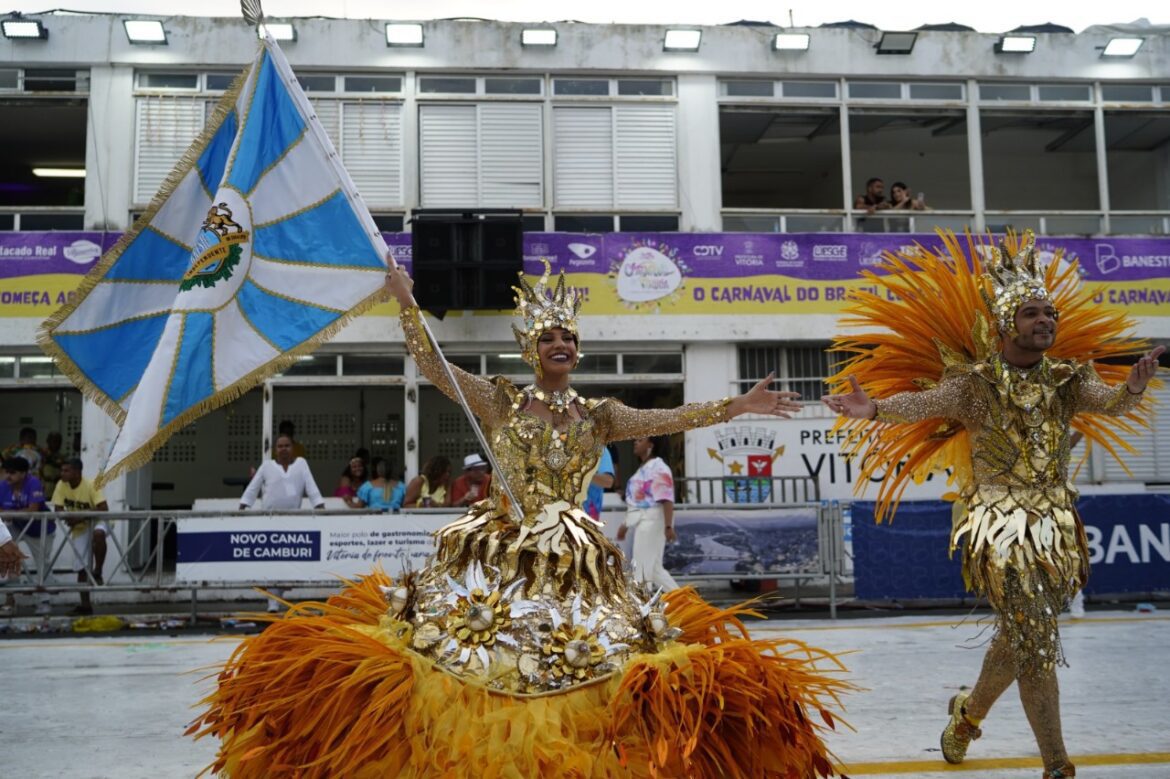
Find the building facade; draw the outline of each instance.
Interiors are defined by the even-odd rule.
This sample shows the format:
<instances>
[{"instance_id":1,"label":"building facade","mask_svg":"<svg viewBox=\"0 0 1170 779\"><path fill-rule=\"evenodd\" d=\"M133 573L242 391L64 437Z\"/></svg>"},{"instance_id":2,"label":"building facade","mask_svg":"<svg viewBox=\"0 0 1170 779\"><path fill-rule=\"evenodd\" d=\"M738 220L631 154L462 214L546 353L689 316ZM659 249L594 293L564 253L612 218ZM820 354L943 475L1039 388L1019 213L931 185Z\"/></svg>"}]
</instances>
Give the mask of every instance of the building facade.
<instances>
[{"instance_id":1,"label":"building facade","mask_svg":"<svg viewBox=\"0 0 1170 779\"><path fill-rule=\"evenodd\" d=\"M648 406L728 395L775 370L783 383L814 401L822 392L846 279L884 249L907 244L901 234L1031 227L1044 237L1072 237L1104 304L1127 306L1145 338L1170 340L1170 37L1166 29L1034 33L1031 53L1003 53L1002 36L958 30L921 30L906 54L880 54L882 31L854 25L782 32L808 35L806 49L776 50L774 26L736 25L702 28L697 50L666 50L668 27L442 21L421 24L421 45L388 45L384 21L295 19L295 39L282 44L323 125L392 246L407 260L409 214L416 208L521 208L530 259L551 255L571 272L579 259L586 290L580 390ZM255 31L240 20L173 16L163 22L166 44L131 44L119 15L45 15L46 38L0 40L0 111L8 182L0 202L0 245L47 246L42 231L84 232L78 239L97 245L130 226L257 46ZM477 445L460 412L415 373L389 306L361 318L299 366L176 435L148 468L118 487L129 506L189 506L195 498L236 495L282 419L292 420L326 494L357 445L412 475L429 456L442 454L457 462ZM36 327L80 276L9 271L0 303L0 432L13 440L21 426L81 435L83 456L96 467L113 438L113 422L77 394L35 347ZM773 452L776 473L816 475L824 496L848 497L853 467L840 458L820 404L811 403L797 421L753 421L677 439L687 476L724 476L737 436ZM451 315L434 326L453 361L477 373L524 376L505 315ZM1170 439L1165 432L1144 435L1129 475L1096 453L1082 469L1081 480L1120 490L1170 483ZM615 280L636 250L669 261L677 271L673 297L632 299ZM872 177L904 184L929 210L869 213L853 206ZM1143 39L1134 56L1102 57L1112 38L1125 34ZM523 45L525 29L555 31L553 45ZM33 167L85 171L74 179L33 176ZM1110 276L1113 261L1145 271L1140 277ZM0 255L0 264L31 259L13 250Z\"/></svg>"}]
</instances>

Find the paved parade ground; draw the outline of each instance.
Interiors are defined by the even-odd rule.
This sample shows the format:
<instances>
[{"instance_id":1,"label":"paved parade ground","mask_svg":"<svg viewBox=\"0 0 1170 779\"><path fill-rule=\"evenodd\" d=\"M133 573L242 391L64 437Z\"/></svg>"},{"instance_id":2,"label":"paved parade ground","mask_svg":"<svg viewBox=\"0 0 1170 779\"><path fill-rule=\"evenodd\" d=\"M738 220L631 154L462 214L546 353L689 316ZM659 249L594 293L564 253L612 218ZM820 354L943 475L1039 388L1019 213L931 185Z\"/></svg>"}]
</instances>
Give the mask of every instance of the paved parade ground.
<instances>
[{"instance_id":1,"label":"paved parade ground","mask_svg":"<svg viewBox=\"0 0 1170 779\"><path fill-rule=\"evenodd\" d=\"M237 637L134 638L127 635L109 638L17 639L0 641L4 672L0 727L0 776L27 779L43 777L142 779L192 777L212 759L215 744L188 740L181 735L206 684L197 670L223 661L237 644ZM845 717L857 730L831 737L831 745L852 776L938 777L955 774L1002 779L1040 776L1037 752L1013 686L985 722L983 739L973 744L968 764L945 768L938 750L938 735L945 722L945 703L959 684L974 682L982 655L979 623L944 616L771 621L752 625L754 634L790 636L847 655L851 679L868 690L850 696ZM1170 687L1165 664L1170 638L1170 616L1093 611L1087 619L1063 624L1064 645L1071 667L1060 672L1065 737L1080 777L1170 777Z\"/></svg>"}]
</instances>

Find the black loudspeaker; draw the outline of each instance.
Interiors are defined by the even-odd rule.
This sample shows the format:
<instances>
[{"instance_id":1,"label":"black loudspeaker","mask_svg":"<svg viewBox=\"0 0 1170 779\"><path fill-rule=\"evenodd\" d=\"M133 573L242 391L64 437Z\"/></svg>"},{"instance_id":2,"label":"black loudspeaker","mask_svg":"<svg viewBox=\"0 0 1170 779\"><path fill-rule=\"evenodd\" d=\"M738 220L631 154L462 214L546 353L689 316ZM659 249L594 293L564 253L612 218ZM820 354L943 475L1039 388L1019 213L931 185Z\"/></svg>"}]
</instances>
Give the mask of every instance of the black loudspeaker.
<instances>
[{"instance_id":1,"label":"black loudspeaker","mask_svg":"<svg viewBox=\"0 0 1170 779\"><path fill-rule=\"evenodd\" d=\"M512 288L523 265L522 213L518 210L475 210L461 211L426 209L414 211L412 215L412 272L415 283L415 296L421 308L441 316L449 310L505 310L514 307Z\"/></svg>"}]
</instances>

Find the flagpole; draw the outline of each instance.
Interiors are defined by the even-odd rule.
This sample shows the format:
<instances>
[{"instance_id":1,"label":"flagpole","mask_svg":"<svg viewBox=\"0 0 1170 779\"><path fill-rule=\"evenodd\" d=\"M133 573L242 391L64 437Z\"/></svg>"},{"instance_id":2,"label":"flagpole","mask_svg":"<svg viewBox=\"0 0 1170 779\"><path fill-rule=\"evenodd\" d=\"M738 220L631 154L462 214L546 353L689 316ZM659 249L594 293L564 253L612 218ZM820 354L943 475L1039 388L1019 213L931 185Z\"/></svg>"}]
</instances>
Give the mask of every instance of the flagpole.
<instances>
[{"instance_id":1,"label":"flagpole","mask_svg":"<svg viewBox=\"0 0 1170 779\"><path fill-rule=\"evenodd\" d=\"M523 513L504 472L501 469L476 417L470 408L469 404L450 364L446 359L425 317L419 316L424 332L443 368L444 372L458 399L459 403L488 459L509 502L509 513L514 515L518 521L523 521ZM391 271L397 270L399 266L393 256L388 253Z\"/></svg>"}]
</instances>

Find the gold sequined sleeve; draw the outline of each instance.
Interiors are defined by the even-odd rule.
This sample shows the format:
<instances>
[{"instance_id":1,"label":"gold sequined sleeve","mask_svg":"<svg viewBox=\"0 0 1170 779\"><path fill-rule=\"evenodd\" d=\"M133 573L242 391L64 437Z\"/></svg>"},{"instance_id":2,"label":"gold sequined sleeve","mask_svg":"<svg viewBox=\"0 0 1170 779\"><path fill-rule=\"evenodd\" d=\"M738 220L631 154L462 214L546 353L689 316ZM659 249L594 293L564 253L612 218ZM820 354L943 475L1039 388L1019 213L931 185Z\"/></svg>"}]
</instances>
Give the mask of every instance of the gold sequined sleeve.
<instances>
[{"instance_id":1,"label":"gold sequined sleeve","mask_svg":"<svg viewBox=\"0 0 1170 779\"><path fill-rule=\"evenodd\" d=\"M971 390L971 376L961 374L946 378L934 388L918 391L901 392L890 397L875 401L878 422L907 424L933 418L953 419L965 422L981 419L983 415L982 402Z\"/></svg>"},{"instance_id":2,"label":"gold sequined sleeve","mask_svg":"<svg viewBox=\"0 0 1170 779\"><path fill-rule=\"evenodd\" d=\"M458 399L439 358L427 337L421 317L421 311L416 305L401 311L399 318L405 337L406 345L422 374L445 395L457 403ZM448 363L465 396L472 411L479 418L489 423L496 420L499 405L496 401L496 387L487 379L476 376Z\"/></svg>"},{"instance_id":3,"label":"gold sequined sleeve","mask_svg":"<svg viewBox=\"0 0 1170 779\"><path fill-rule=\"evenodd\" d=\"M600 428L607 441L629 440L639 438L673 433L700 428L729 420L727 410L730 399L688 404L671 409L635 409L609 398L596 409L601 419Z\"/></svg>"},{"instance_id":4,"label":"gold sequined sleeve","mask_svg":"<svg viewBox=\"0 0 1170 779\"><path fill-rule=\"evenodd\" d=\"M1136 409L1145 393L1134 394L1129 391L1126 383L1122 382L1112 388L1104 382L1092 364L1088 363L1080 367L1077 372L1077 413L1098 413L1112 415L1124 415Z\"/></svg>"}]
</instances>

